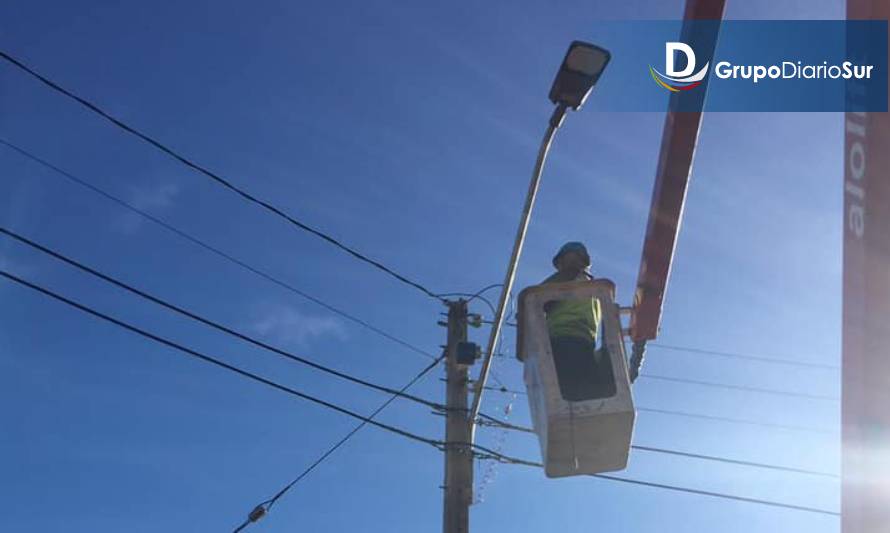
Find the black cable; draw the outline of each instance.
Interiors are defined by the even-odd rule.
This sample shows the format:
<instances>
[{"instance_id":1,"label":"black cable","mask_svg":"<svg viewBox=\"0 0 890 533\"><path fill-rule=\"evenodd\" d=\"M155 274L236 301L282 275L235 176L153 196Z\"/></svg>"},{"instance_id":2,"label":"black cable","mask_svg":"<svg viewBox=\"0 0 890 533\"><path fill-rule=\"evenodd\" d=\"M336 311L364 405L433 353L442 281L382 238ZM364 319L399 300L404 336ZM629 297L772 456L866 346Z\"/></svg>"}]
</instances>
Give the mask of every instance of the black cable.
<instances>
[{"instance_id":1,"label":"black cable","mask_svg":"<svg viewBox=\"0 0 890 533\"><path fill-rule=\"evenodd\" d=\"M834 478L839 478L837 474L813 470L749 461L740 460L710 455L687 452L649 446L631 445L632 449L654 453L666 454L716 462L774 470ZM482 425L531 434L535 433L534 429L509 423L488 415L480 414L479 424Z\"/></svg>"},{"instance_id":2,"label":"black cable","mask_svg":"<svg viewBox=\"0 0 890 533\"><path fill-rule=\"evenodd\" d=\"M280 490L271 498L257 505L251 512L246 520L234 530L234 533L240 532L251 523L258 520L271 510L272 506L292 488L310 473L367 424L364 420L362 421L320 456L289 483ZM444 354L435 361L431 363L398 391L402 394L436 366L445 356ZM370 420L374 418L394 401L399 396L394 394L369 415Z\"/></svg>"},{"instance_id":3,"label":"black cable","mask_svg":"<svg viewBox=\"0 0 890 533\"><path fill-rule=\"evenodd\" d=\"M116 118L93 103L69 91L8 54L0 50L0 57L55 91L75 101L119 128L135 136L188 167L208 177L246 200L259 206L297 227L326 241L359 260L369 264L402 282L417 289L426 295L444 302L442 298L417 282L413 281L323 232L298 220L270 203L256 197L217 174L184 156L134 127Z\"/></svg>"},{"instance_id":4,"label":"black cable","mask_svg":"<svg viewBox=\"0 0 890 533\"><path fill-rule=\"evenodd\" d=\"M302 473L272 498L255 507L247 520L234 531L240 531L250 523L262 517L279 498L366 425L370 424L411 439L431 445L441 450L447 444L441 441L425 438L393 426L372 420L397 397L416 398L404 392L440 362L444 355L432 362L408 383L398 391L390 389L392 396L367 417L331 403L298 391L244 370L141 329L102 313L0 269L0 276L25 286L84 312L204 361L221 367L240 375L360 420L361 422L321 456ZM127 290L214 327L217 325L184 311L84 266L13 233L1 227L0 232L32 246ZM419 401L434 407L439 407L434 402ZM474 445L473 447L488 452L486 448ZM369 384L380 391L386 389ZM226 331L225 327L219 325L218 329ZM233 334L241 338L240 334L227 330ZM311 366L323 368L312 363Z\"/></svg>"},{"instance_id":5,"label":"black cable","mask_svg":"<svg viewBox=\"0 0 890 533\"><path fill-rule=\"evenodd\" d=\"M447 293L441 294L441 296L446 297L462 297L466 298L468 303L474 299L478 299L487 305L493 314L496 314L496 309L492 302L486 298L480 295L471 293L457 292ZM486 323L490 323L490 321L482 321Z\"/></svg>"},{"instance_id":6,"label":"black cable","mask_svg":"<svg viewBox=\"0 0 890 533\"><path fill-rule=\"evenodd\" d=\"M285 358L348 381L382 392L395 395L435 409L445 409L444 405L421 398L413 395L402 393L394 389L376 384L337 370L325 366L277 347L271 345L225 326L136 288L31 240L0 225L0 233L4 235L115 286L181 315Z\"/></svg>"},{"instance_id":7,"label":"black cable","mask_svg":"<svg viewBox=\"0 0 890 533\"><path fill-rule=\"evenodd\" d=\"M592 474L591 477L650 487L711 497L782 508L799 511L815 513L836 516L840 516L839 512L832 511L819 508L789 504L759 499L738 496L728 494L676 486L639 480L630 479L617 476L600 474Z\"/></svg>"},{"instance_id":8,"label":"black cable","mask_svg":"<svg viewBox=\"0 0 890 533\"><path fill-rule=\"evenodd\" d=\"M832 396L796 392L740 385L727 384L723 383L708 381L649 374L644 374L639 376L640 378L697 385L702 386L768 394L792 397L833 401L838 402L839 398ZM487 386L485 390L490 390L505 393L520 394L525 395L526 393L522 391L511 390L505 387L493 387Z\"/></svg>"},{"instance_id":9,"label":"black cable","mask_svg":"<svg viewBox=\"0 0 890 533\"><path fill-rule=\"evenodd\" d=\"M392 426L378 422L347 409L304 393L249 372L136 327L62 296L47 289L13 275L0 269L0 275L6 278L91 315L116 325L122 328L196 358L247 378L338 412L415 441L430 445L440 450L447 444L440 441L426 438ZM797 506L703 491L622 478L614 476L594 475L594 477L698 494L731 499L804 511L835 515L840 514L826 510ZM479 446L474 446L494 457L515 464L540 466L539 463L512 458Z\"/></svg>"},{"instance_id":10,"label":"black cable","mask_svg":"<svg viewBox=\"0 0 890 533\"><path fill-rule=\"evenodd\" d=\"M506 386L501 386L497 387L493 386L485 386L484 390L499 392L507 394L513 394L525 396L528 394L524 391L521 391L507 388Z\"/></svg>"},{"instance_id":11,"label":"black cable","mask_svg":"<svg viewBox=\"0 0 890 533\"><path fill-rule=\"evenodd\" d=\"M836 365L802 361L792 359L762 356L735 352L729 352L665 344L650 342L646 345L673 351L707 355L712 355L721 357L742 359L764 363L815 368L830 370L839 370L840 366ZM517 327L516 323L505 322L505 325L511 327ZM483 320L484 323L491 323L491 321Z\"/></svg>"},{"instance_id":12,"label":"black cable","mask_svg":"<svg viewBox=\"0 0 890 533\"><path fill-rule=\"evenodd\" d=\"M495 417L481 412L478 416L479 420L476 422L481 425L522 432L534 434L535 433L533 429L506 422Z\"/></svg>"},{"instance_id":13,"label":"black cable","mask_svg":"<svg viewBox=\"0 0 890 533\"><path fill-rule=\"evenodd\" d=\"M479 290L474 293L469 293L459 292L439 294L439 296L446 297L460 296L464 296L469 297L469 301L480 297L484 293L491 289L504 286L502 283L497 283L486 286Z\"/></svg>"},{"instance_id":14,"label":"black cable","mask_svg":"<svg viewBox=\"0 0 890 533\"><path fill-rule=\"evenodd\" d=\"M484 302L488 306L494 316L496 313L496 309L492 302L481 294L491 289L504 286L501 283L489 285L473 293L461 292L456 292L439 294L440 297L466 297L468 303L473 301L474 299L478 299Z\"/></svg>"},{"instance_id":15,"label":"black cable","mask_svg":"<svg viewBox=\"0 0 890 533\"><path fill-rule=\"evenodd\" d=\"M655 453L672 455L724 463L745 466L781 471L833 478L838 479L839 475L833 473L764 463L732 459L722 457L679 451L661 448L636 445L631 445L633 449Z\"/></svg>"},{"instance_id":16,"label":"black cable","mask_svg":"<svg viewBox=\"0 0 890 533\"><path fill-rule=\"evenodd\" d=\"M738 385L727 384L715 382L649 374L641 374L640 378L697 385L702 386L768 394L792 397L833 401L839 401L839 398L831 396L802 393L772 389Z\"/></svg>"},{"instance_id":17,"label":"black cable","mask_svg":"<svg viewBox=\"0 0 890 533\"><path fill-rule=\"evenodd\" d=\"M712 355L721 357L742 359L766 363L827 369L832 370L838 370L840 367L836 365L801 361L790 359L771 357L740 353L711 350L649 342L647 346L652 346L668 350L706 355Z\"/></svg>"},{"instance_id":18,"label":"black cable","mask_svg":"<svg viewBox=\"0 0 890 533\"><path fill-rule=\"evenodd\" d=\"M444 356L439 357L400 390L396 390L374 384L324 366L269 345L202 317L133 287L22 236L1 226L0 233L7 236L127 291L175 312L245 341L293 360L349 381L392 394L392 397L379 407L313 463L302 473L272 498L255 507L250 518L235 531L240 531L248 524L262 517L279 498L367 424L396 398L401 397L444 411L446 406L405 393L406 390L438 364ZM57 296L25 282L28 286L50 296ZM256 510L263 506L262 513ZM61 299L66 303L74 303ZM109 318L96 314L101 318Z\"/></svg>"},{"instance_id":19,"label":"black cable","mask_svg":"<svg viewBox=\"0 0 890 533\"><path fill-rule=\"evenodd\" d=\"M839 512L819 508L789 504L767 500L751 498L672 485L639 480L604 474L589 474L586 476L608 480L692 494L730 500L800 511L836 516L840 516ZM516 458L496 453L480 458L495 460L508 464L513 464L543 468L541 463Z\"/></svg>"},{"instance_id":20,"label":"black cable","mask_svg":"<svg viewBox=\"0 0 890 533\"><path fill-rule=\"evenodd\" d=\"M297 288L226 253L183 231L92 184L13 144L0 138L0 144L39 164L74 183L87 189L146 219L182 238L246 270L251 273L318 305L383 337L430 359L435 360L436 356L424 350L380 329Z\"/></svg>"},{"instance_id":21,"label":"black cable","mask_svg":"<svg viewBox=\"0 0 890 533\"><path fill-rule=\"evenodd\" d=\"M43 287L18 277L0 268L0 275L8 279L93 316L193 357L244 377L303 399L393 433L415 441L430 445L439 449L445 444L441 441L426 438L391 425L378 422L353 411L278 383L172 341L105 314L80 303L58 294Z\"/></svg>"},{"instance_id":22,"label":"black cable","mask_svg":"<svg viewBox=\"0 0 890 533\"><path fill-rule=\"evenodd\" d=\"M686 417L737 424L744 424L772 428L835 435L839 432L830 429L805 426L790 425L766 422L703 414L644 407L636 407L637 411Z\"/></svg>"},{"instance_id":23,"label":"black cable","mask_svg":"<svg viewBox=\"0 0 890 533\"><path fill-rule=\"evenodd\" d=\"M808 426L792 425L759 421L729 417L718 416L663 409L634 406L637 411L679 416L738 424L742 424L773 428L833 435L837 435L838 431L825 428L820 428ZM517 395L527 396L527 392L503 387L486 386L486 390Z\"/></svg>"}]
</instances>

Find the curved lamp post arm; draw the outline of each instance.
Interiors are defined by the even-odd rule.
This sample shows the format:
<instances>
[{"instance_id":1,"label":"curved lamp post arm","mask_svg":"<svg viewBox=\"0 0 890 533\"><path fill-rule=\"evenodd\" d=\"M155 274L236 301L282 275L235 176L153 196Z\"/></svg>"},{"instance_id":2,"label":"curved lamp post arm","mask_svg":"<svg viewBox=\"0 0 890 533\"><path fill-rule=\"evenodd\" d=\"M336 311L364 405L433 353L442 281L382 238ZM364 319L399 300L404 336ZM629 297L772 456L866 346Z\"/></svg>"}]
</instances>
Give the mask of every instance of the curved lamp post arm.
<instances>
[{"instance_id":1,"label":"curved lamp post arm","mask_svg":"<svg viewBox=\"0 0 890 533\"><path fill-rule=\"evenodd\" d=\"M514 283L516 270L522 251L532 211L538 190L543 169L554 135L563 122L567 108L566 104L560 103L556 107L551 117L540 147L524 205L511 256L506 273L491 330L480 374L474 385L474 396L469 418L472 425L471 442L475 439L476 420L480 411L482 397L489 373L494 353L499 340L508 299Z\"/></svg>"}]
</instances>

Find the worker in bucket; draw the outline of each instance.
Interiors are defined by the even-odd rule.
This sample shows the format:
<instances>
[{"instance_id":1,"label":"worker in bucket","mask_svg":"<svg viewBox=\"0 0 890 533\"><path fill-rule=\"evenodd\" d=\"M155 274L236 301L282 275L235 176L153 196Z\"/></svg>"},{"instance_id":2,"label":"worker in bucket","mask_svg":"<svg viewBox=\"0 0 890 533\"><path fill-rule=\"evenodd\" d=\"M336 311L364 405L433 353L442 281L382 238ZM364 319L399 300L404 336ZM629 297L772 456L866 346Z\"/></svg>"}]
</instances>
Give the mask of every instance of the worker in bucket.
<instances>
[{"instance_id":1,"label":"worker in bucket","mask_svg":"<svg viewBox=\"0 0 890 533\"><path fill-rule=\"evenodd\" d=\"M596 350L596 342L601 314L600 302L596 298L579 300L556 300L548 302L544 305L553 356L561 393L565 401L580 401L607 397L615 394L615 387L610 359L605 349ZM589 270L592 261L586 248L581 242L568 242L561 247L552 260L557 271L542 283L557 283L594 279Z\"/></svg>"}]
</instances>

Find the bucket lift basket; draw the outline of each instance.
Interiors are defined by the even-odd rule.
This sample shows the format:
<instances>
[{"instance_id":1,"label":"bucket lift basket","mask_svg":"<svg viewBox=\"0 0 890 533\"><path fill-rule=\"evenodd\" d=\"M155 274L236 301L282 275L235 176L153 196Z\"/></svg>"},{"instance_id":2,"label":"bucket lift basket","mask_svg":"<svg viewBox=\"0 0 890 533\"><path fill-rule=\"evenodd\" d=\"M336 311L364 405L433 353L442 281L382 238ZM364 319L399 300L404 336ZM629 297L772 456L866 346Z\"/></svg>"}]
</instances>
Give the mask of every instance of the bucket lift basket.
<instances>
[{"instance_id":1,"label":"bucket lift basket","mask_svg":"<svg viewBox=\"0 0 890 533\"><path fill-rule=\"evenodd\" d=\"M517 341L517 355L524 363L524 377L534 429L538 436L546 475L551 478L622 470L627 466L635 417L618 306L614 303L615 287L610 280L598 279L538 285L527 288L520 293ZM574 401L566 400L561 389L545 308L566 300L582 302L598 302L601 316L598 332L597 350L591 345L589 357L597 357L597 365L602 365L606 357L611 364L611 372L606 371L615 385L592 397L573 397Z\"/></svg>"}]
</instances>

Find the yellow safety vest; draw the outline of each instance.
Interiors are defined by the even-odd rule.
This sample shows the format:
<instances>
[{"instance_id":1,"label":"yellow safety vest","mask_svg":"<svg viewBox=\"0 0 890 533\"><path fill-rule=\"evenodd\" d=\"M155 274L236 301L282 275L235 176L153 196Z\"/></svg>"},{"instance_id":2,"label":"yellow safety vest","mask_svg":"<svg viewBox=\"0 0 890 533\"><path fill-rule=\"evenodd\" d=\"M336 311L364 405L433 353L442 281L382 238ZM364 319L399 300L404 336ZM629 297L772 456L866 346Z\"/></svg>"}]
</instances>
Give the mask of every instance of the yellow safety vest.
<instances>
[{"instance_id":1,"label":"yellow safety vest","mask_svg":"<svg viewBox=\"0 0 890 533\"><path fill-rule=\"evenodd\" d=\"M589 300L565 300L554 302L546 314L549 336L554 337L569 337L585 339L594 342L596 338L601 315L601 309L599 300L594 298Z\"/></svg>"},{"instance_id":2,"label":"yellow safety vest","mask_svg":"<svg viewBox=\"0 0 890 533\"><path fill-rule=\"evenodd\" d=\"M578 338L595 342L601 317L601 309L599 300L594 298L589 300L562 300L553 302L547 306L546 315L548 330L550 337L567 337ZM565 281L558 279L559 274L554 274L544 280L543 284ZM593 278L586 272L579 275L576 280Z\"/></svg>"}]
</instances>

